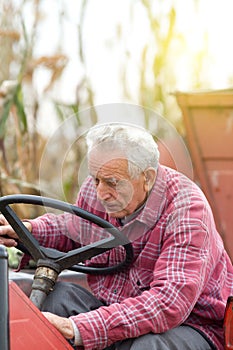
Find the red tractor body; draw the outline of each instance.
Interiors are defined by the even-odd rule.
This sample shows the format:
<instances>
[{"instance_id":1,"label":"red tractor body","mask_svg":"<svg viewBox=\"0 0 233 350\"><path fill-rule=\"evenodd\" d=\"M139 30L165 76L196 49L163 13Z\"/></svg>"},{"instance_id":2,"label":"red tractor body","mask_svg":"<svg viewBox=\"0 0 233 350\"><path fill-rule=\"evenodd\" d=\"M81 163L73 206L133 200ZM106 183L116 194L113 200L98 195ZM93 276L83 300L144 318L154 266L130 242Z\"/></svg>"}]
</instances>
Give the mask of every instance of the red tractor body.
<instances>
[{"instance_id":1,"label":"red tractor body","mask_svg":"<svg viewBox=\"0 0 233 350\"><path fill-rule=\"evenodd\" d=\"M10 281L9 285L10 325L10 350L54 350L72 350L72 348L64 338L49 322L38 309L18 286L14 281Z\"/></svg>"}]
</instances>

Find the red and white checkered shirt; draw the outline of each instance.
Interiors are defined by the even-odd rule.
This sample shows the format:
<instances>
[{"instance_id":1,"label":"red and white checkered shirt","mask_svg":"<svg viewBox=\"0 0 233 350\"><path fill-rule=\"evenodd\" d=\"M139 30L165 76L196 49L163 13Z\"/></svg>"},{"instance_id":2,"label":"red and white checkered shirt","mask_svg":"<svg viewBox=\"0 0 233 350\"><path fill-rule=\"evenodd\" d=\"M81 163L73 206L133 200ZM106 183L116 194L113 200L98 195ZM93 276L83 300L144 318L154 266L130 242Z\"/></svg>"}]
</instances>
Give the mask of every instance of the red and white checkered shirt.
<instances>
[{"instance_id":1,"label":"red and white checkered shirt","mask_svg":"<svg viewBox=\"0 0 233 350\"><path fill-rule=\"evenodd\" d=\"M101 275L88 275L88 281L94 295L107 305L93 311L72 317L80 332L85 350L102 349L119 340L137 337L149 333L160 333L182 324L193 326L205 334L218 350L224 349L223 330L223 320L225 307L228 295L233 294L233 268L231 262L224 249L221 237L216 230L211 210L208 203L203 194L197 186L183 175L169 168L159 166L156 182L142 210L121 228L117 220L109 217L96 197L96 191L91 179L87 179L80 190L76 205L108 220L132 240L133 244L135 259L132 265L126 271L105 276ZM42 245L48 246L65 251L72 249L80 244L86 244L90 235L93 242L100 235L97 227L87 221L66 213L61 215L47 214L32 221L34 235ZM94 258L89 263L96 263L106 266L117 263L124 258L124 251L123 247L117 247Z\"/></svg>"}]
</instances>

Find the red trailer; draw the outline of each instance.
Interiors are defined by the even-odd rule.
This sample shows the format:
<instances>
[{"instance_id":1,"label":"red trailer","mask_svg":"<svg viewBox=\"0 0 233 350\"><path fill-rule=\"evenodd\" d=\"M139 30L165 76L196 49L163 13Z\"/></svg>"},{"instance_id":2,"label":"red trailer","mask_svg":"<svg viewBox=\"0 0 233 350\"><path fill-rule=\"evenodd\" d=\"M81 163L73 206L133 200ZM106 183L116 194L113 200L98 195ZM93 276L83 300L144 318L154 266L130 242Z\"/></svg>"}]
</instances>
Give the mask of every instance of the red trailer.
<instances>
[{"instance_id":1,"label":"red trailer","mask_svg":"<svg viewBox=\"0 0 233 350\"><path fill-rule=\"evenodd\" d=\"M221 90L219 91L213 91L193 93L187 93L179 92L175 94L182 113L185 127L187 144L194 167L194 171L195 181L199 184L209 201L213 211L218 229L223 239L226 248L233 262L233 217L232 213L233 203L233 90Z\"/></svg>"}]
</instances>

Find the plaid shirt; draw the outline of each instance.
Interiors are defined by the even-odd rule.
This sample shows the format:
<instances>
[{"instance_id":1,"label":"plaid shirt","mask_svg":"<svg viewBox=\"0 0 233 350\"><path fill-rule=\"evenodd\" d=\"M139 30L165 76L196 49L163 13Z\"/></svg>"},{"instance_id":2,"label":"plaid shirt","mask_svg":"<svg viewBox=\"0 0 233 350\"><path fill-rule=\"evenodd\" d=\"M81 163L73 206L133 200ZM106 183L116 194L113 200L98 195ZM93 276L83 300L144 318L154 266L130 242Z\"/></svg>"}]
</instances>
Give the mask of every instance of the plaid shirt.
<instances>
[{"instance_id":1,"label":"plaid shirt","mask_svg":"<svg viewBox=\"0 0 233 350\"><path fill-rule=\"evenodd\" d=\"M223 320L225 307L228 295L233 294L233 270L231 262L224 249L222 240L216 230L213 217L208 202L198 187L183 175L169 168L159 166L156 182L144 206L131 221L120 227L117 220L109 217L96 197L96 192L91 179L87 179L80 190L76 204L80 207L93 213L107 220L116 226L132 240L135 257L133 264L125 271L106 276L100 275L88 275L88 281L94 295L107 305L98 309L72 317L81 334L85 350L102 349L119 340L137 337L150 332L155 333L160 333L182 324L193 326L204 334L215 345L218 350L224 349L223 330ZM53 247L61 250L66 251L86 242L87 234L92 235L92 241L96 240L99 235L98 229L87 221L69 214L56 215L52 214L47 214L32 221L33 233L42 245ZM120 246L93 258L89 263L97 263L104 266L116 263L124 258L124 250Z\"/></svg>"}]
</instances>

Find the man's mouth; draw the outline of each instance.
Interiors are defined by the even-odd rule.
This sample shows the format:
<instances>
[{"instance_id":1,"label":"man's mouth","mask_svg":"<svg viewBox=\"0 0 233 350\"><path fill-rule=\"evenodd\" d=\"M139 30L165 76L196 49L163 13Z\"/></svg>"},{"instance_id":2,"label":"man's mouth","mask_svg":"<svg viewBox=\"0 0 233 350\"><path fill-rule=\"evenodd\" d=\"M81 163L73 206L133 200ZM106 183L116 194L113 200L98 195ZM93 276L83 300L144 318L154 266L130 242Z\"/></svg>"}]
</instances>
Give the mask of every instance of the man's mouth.
<instances>
[{"instance_id":1,"label":"man's mouth","mask_svg":"<svg viewBox=\"0 0 233 350\"><path fill-rule=\"evenodd\" d=\"M118 212L122 210L123 208L123 206L119 203L118 203L102 202L103 206L105 207L106 211L111 213L116 212Z\"/></svg>"}]
</instances>

